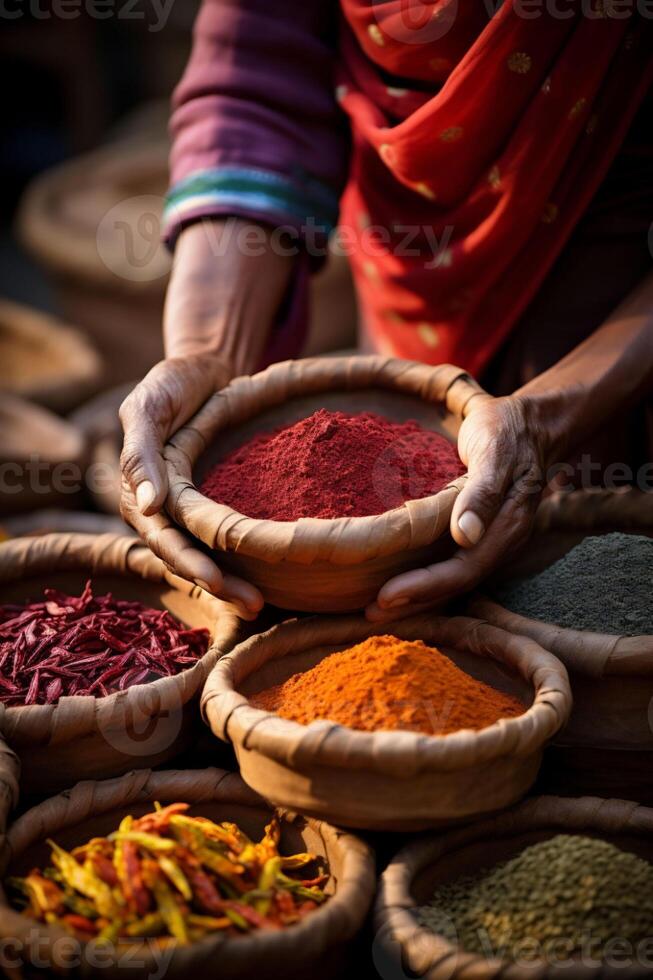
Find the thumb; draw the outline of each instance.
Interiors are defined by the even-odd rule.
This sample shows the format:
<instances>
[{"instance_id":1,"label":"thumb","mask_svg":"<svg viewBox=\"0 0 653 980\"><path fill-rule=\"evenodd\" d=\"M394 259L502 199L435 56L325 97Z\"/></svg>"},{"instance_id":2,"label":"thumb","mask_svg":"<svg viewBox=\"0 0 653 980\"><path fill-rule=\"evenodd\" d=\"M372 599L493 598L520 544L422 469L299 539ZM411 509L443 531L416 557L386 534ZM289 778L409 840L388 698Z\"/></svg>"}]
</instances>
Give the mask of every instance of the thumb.
<instances>
[{"instance_id":1,"label":"thumb","mask_svg":"<svg viewBox=\"0 0 653 980\"><path fill-rule=\"evenodd\" d=\"M163 455L163 439L159 428L152 418L137 402L131 394L120 408L120 418L123 426L124 438L121 460L121 469L127 482L134 492L138 509L144 516L150 516L159 512L163 506L168 490L167 472Z\"/></svg>"},{"instance_id":2,"label":"thumb","mask_svg":"<svg viewBox=\"0 0 653 980\"><path fill-rule=\"evenodd\" d=\"M456 500L452 513L450 526L452 536L458 545L467 548L477 545L499 512L512 481L510 467L500 461L497 453L491 451L484 453L478 460L473 457L469 460L467 480Z\"/></svg>"}]
</instances>

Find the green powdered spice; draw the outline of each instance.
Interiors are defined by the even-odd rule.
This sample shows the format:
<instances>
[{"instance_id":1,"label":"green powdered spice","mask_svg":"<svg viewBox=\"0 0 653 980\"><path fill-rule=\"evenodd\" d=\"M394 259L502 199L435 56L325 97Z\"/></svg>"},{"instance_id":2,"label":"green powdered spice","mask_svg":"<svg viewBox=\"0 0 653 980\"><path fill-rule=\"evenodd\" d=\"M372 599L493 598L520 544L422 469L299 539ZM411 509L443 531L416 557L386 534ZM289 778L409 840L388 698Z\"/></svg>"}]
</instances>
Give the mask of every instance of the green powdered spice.
<instances>
[{"instance_id":1,"label":"green powdered spice","mask_svg":"<svg viewBox=\"0 0 653 980\"><path fill-rule=\"evenodd\" d=\"M553 623L562 627L629 636L653 633L653 539L640 535L613 533L586 538L554 564L535 576L507 583L495 592L497 600L512 611L527 617Z\"/></svg>"},{"instance_id":2,"label":"green powdered spice","mask_svg":"<svg viewBox=\"0 0 653 980\"><path fill-rule=\"evenodd\" d=\"M621 954L636 957L645 943L650 956L653 933L653 866L646 861L607 842L583 836L560 835L526 848L515 858L479 873L439 887L430 903L417 911L422 924L468 952L514 961L541 958L551 962L583 955L599 961L610 955L617 940L627 943Z\"/></svg>"}]
</instances>

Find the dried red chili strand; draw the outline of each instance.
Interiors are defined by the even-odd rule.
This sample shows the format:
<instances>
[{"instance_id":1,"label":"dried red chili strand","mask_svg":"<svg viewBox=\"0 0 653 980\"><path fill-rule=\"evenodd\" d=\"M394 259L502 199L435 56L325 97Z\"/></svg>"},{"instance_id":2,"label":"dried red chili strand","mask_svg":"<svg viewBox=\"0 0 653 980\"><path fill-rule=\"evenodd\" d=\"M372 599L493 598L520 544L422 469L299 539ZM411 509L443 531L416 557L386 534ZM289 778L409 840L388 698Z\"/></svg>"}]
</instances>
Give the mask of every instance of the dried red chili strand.
<instances>
[{"instance_id":1,"label":"dried red chili strand","mask_svg":"<svg viewBox=\"0 0 653 980\"><path fill-rule=\"evenodd\" d=\"M112 594L94 596L90 580L80 596L70 596L53 589L44 589L44 600L25 603L0 605L0 701L8 706L55 703L60 697L95 694L104 695L161 677L173 675L187 668L203 656L208 648L208 630L188 628L178 623L168 611L149 608L136 601L113 598Z\"/></svg>"}]
</instances>

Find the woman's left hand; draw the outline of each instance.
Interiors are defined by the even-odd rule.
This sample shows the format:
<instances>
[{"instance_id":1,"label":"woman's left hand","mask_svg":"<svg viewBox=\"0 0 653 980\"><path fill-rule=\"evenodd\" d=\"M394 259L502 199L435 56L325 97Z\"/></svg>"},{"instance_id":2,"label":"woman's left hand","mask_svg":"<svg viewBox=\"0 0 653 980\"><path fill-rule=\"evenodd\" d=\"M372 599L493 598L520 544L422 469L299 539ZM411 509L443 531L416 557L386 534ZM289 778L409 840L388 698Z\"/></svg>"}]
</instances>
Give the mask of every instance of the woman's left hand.
<instances>
[{"instance_id":1,"label":"woman's left hand","mask_svg":"<svg viewBox=\"0 0 653 980\"><path fill-rule=\"evenodd\" d=\"M391 621L470 590L486 577L505 557L528 537L544 485L544 476L548 462L550 440L526 397L513 396L496 399L488 395L479 395L472 399L458 437L458 452L468 471L467 480L455 503L451 518L451 533L459 548L450 559L422 568L403 573L389 580L380 590L376 602L367 607L366 615L369 620L377 622Z\"/></svg>"}]
</instances>

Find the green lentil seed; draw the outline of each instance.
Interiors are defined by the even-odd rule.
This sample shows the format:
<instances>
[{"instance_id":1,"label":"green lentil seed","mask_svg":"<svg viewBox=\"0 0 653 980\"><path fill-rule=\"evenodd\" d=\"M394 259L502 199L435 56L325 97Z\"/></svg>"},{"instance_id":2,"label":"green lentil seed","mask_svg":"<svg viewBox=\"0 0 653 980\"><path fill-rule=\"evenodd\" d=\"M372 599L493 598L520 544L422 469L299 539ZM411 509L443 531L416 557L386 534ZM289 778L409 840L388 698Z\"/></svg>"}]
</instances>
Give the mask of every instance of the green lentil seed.
<instances>
[{"instance_id":1,"label":"green lentil seed","mask_svg":"<svg viewBox=\"0 0 653 980\"><path fill-rule=\"evenodd\" d=\"M511 860L438 887L430 903L417 910L421 924L469 952L496 956L512 961L522 958L560 959L561 951L568 959L591 950L595 959L617 939L631 944L634 950L640 943L653 937L653 865L634 854L623 850L607 842L579 835L559 835L529 847Z\"/></svg>"}]
</instances>

